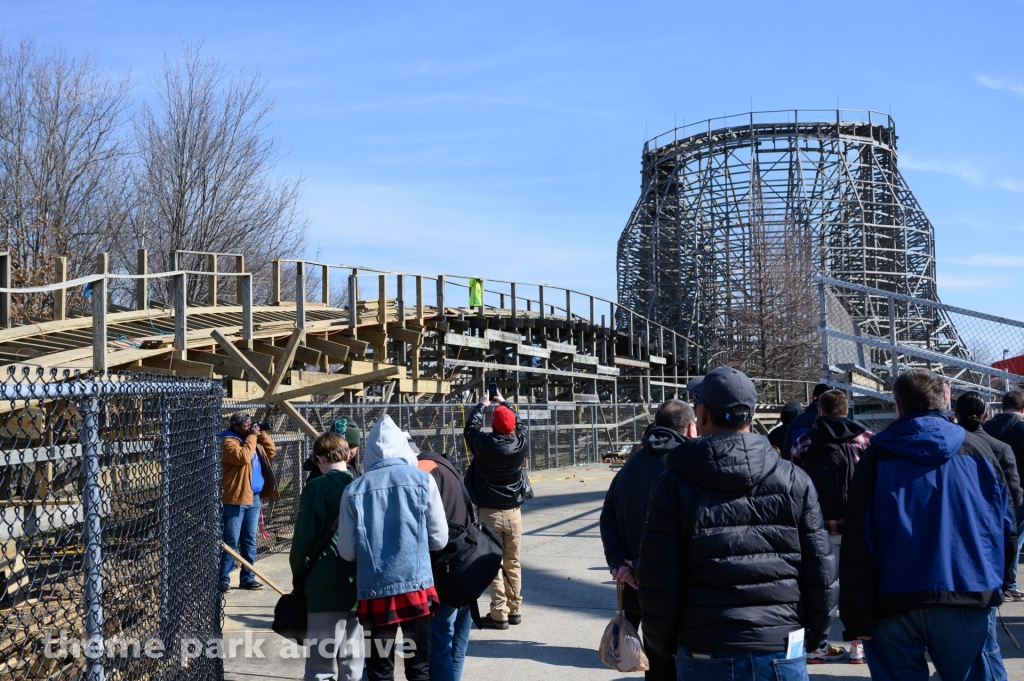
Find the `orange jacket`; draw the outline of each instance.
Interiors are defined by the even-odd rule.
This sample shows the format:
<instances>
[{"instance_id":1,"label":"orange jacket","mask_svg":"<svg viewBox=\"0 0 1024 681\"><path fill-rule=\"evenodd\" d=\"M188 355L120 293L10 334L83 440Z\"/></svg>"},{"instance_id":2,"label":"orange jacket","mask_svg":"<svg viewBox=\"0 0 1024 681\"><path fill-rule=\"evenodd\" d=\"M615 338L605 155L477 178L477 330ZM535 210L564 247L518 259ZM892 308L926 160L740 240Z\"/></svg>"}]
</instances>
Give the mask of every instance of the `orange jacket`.
<instances>
[{"instance_id":1,"label":"orange jacket","mask_svg":"<svg viewBox=\"0 0 1024 681\"><path fill-rule=\"evenodd\" d=\"M222 491L221 500L223 504L234 505L249 505L253 504L252 479L253 457L257 455L257 450L261 450L267 463L276 454L276 446L268 434L261 432L258 437L250 433L243 442L236 437L222 437ZM266 484L260 495L261 498L275 498L279 496L275 485ZM274 478L264 471L264 477L268 484Z\"/></svg>"}]
</instances>

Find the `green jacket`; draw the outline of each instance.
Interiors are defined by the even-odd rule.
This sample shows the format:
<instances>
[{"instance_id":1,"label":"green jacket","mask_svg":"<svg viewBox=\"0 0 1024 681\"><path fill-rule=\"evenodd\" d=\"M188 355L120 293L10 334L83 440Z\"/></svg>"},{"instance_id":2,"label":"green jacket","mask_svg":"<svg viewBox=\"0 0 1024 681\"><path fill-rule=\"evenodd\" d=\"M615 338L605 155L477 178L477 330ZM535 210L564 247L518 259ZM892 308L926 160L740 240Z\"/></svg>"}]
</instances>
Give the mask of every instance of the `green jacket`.
<instances>
[{"instance_id":1,"label":"green jacket","mask_svg":"<svg viewBox=\"0 0 1024 681\"><path fill-rule=\"evenodd\" d=\"M318 543L338 515L340 508L340 502L344 489L354 478L350 471L331 471L326 475L322 475L308 482L302 494L289 558L293 579L307 564ZM345 612L355 610L357 603L355 581L356 565L339 557L336 533L308 575L305 586L308 612Z\"/></svg>"}]
</instances>

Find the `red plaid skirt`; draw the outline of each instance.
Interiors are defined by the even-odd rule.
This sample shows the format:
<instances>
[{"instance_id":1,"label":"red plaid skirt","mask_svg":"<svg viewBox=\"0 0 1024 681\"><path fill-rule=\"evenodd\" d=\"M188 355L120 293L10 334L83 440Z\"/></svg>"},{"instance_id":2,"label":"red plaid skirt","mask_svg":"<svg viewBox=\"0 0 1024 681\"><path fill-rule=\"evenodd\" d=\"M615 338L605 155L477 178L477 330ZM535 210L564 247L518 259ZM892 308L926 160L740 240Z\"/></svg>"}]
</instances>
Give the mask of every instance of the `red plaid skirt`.
<instances>
[{"instance_id":1,"label":"red plaid skirt","mask_svg":"<svg viewBox=\"0 0 1024 681\"><path fill-rule=\"evenodd\" d=\"M392 596L358 601L357 616L361 624L366 628L385 626L429 615L436 609L440 602L435 588L432 586L422 590Z\"/></svg>"}]
</instances>

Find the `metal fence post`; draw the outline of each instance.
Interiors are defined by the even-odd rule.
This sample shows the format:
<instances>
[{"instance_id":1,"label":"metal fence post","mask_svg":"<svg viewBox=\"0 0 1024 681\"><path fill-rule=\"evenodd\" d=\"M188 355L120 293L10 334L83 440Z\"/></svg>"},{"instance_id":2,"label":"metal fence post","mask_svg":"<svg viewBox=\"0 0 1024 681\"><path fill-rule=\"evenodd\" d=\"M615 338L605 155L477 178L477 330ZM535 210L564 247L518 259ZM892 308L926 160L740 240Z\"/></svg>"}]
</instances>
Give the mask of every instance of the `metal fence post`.
<instances>
[{"instance_id":1,"label":"metal fence post","mask_svg":"<svg viewBox=\"0 0 1024 681\"><path fill-rule=\"evenodd\" d=\"M895 381L899 374L898 357L896 349L897 341L895 323L895 301L891 296L888 300L889 332L889 338L891 346L891 362L892 380Z\"/></svg>"},{"instance_id":2,"label":"metal fence post","mask_svg":"<svg viewBox=\"0 0 1024 681\"><path fill-rule=\"evenodd\" d=\"M824 278L819 275L816 278L818 283L820 312L819 321L822 331L822 381L826 383L830 376L830 370L828 340L828 317L826 292Z\"/></svg>"},{"instance_id":3,"label":"metal fence post","mask_svg":"<svg viewBox=\"0 0 1024 681\"><path fill-rule=\"evenodd\" d=\"M161 562L160 595L160 639L167 650L172 650L172 643L169 639L169 587L170 561L168 553L170 545L169 530L170 495L171 491L169 480L171 466L170 461L170 427L171 409L162 409L161 470L160 514Z\"/></svg>"},{"instance_id":4,"label":"metal fence post","mask_svg":"<svg viewBox=\"0 0 1024 681\"><path fill-rule=\"evenodd\" d=\"M85 592L87 649L102 654L87 659L87 681L104 681L105 677L103 647L103 616L102 545L100 471L100 453L99 420L100 400L96 397L83 398L83 455L82 462L84 519L82 532L85 551Z\"/></svg>"}]
</instances>

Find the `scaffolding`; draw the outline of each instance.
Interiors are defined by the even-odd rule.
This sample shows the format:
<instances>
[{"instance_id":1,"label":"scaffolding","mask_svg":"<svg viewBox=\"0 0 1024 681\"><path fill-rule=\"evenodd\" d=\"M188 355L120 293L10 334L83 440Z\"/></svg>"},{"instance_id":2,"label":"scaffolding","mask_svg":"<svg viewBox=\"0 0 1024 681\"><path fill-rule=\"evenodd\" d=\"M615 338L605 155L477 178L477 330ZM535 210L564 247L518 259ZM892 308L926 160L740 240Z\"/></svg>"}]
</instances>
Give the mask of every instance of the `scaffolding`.
<instances>
[{"instance_id":1,"label":"scaffolding","mask_svg":"<svg viewBox=\"0 0 1024 681\"><path fill-rule=\"evenodd\" d=\"M619 304L683 334L696 343L715 350L723 362L758 339L741 317L762 305L765 268L797 280L791 295L818 306L811 277L816 273L864 287L902 295L898 302L862 290L837 290L844 308L862 332L939 353L962 357L968 354L965 344L941 308L918 304L914 300L937 301L933 227L897 167L896 131L893 119L883 112L839 110L821 111L794 110L751 113L707 120L674 129L647 142L643 149L641 195L618 242L617 273ZM803 323L816 309L792 308L786 313L802 319L785 321L805 336L816 329Z\"/></svg>"}]
</instances>

